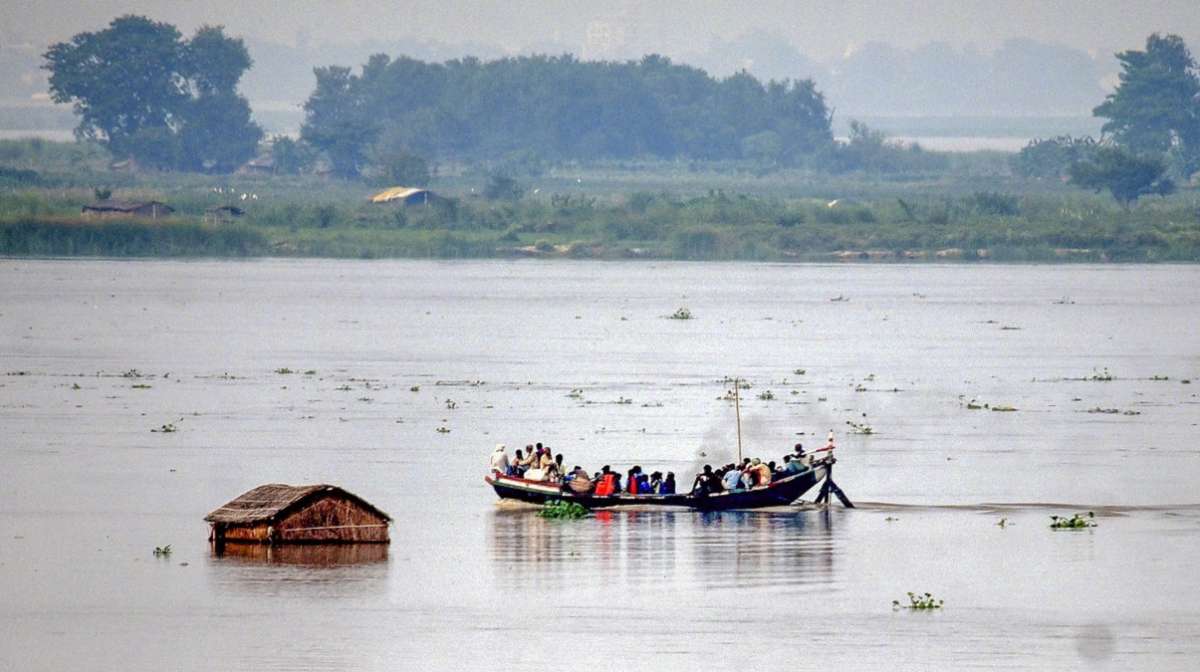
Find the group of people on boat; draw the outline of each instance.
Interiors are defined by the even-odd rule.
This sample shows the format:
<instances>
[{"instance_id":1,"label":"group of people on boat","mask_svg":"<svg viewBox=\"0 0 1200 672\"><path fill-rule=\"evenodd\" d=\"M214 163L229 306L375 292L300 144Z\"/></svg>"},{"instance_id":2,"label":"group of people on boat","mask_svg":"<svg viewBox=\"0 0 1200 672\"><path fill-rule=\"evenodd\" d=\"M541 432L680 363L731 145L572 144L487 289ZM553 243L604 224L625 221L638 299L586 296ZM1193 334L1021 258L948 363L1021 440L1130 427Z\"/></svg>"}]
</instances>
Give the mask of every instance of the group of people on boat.
<instances>
[{"instance_id":1,"label":"group of people on boat","mask_svg":"<svg viewBox=\"0 0 1200 672\"><path fill-rule=\"evenodd\" d=\"M510 461L505 444L498 444L491 457L490 466L492 472L508 476L556 484L576 494L591 494L597 496L609 496L623 493L631 495L667 495L676 493L676 481L674 472L654 471L648 474L639 466L630 467L623 486L621 473L614 471L607 465L593 475L578 465L564 472L562 454L554 454L550 447L537 443L518 450ZM758 458L744 458L741 463L730 463L716 469L707 463L693 481L691 492L698 495L740 491L767 486L774 481L802 473L812 467L813 456L805 452L802 444L796 443L792 452L775 461L763 462ZM833 450L833 436L831 431L828 444L821 450Z\"/></svg>"},{"instance_id":2,"label":"group of people on boat","mask_svg":"<svg viewBox=\"0 0 1200 672\"><path fill-rule=\"evenodd\" d=\"M701 495L748 490L752 488L766 486L774 481L801 473L812 468L812 456L805 452L802 444L796 443L793 452L783 456L779 463L772 461L764 463L758 458L744 458L741 463L730 463L715 469L707 463L693 481L692 493Z\"/></svg>"}]
</instances>

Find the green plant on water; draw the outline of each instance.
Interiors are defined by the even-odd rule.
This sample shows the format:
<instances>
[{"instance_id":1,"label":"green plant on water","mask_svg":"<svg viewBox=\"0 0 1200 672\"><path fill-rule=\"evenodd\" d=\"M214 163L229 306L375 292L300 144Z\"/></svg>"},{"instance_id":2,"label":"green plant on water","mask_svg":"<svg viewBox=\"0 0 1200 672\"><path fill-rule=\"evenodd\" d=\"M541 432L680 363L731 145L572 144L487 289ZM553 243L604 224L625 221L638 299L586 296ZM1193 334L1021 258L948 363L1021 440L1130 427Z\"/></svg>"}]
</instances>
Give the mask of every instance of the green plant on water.
<instances>
[{"instance_id":1,"label":"green plant on water","mask_svg":"<svg viewBox=\"0 0 1200 672\"><path fill-rule=\"evenodd\" d=\"M350 385L346 384L344 384L334 389L337 391L349 391L352 389Z\"/></svg>"},{"instance_id":2,"label":"green plant on water","mask_svg":"<svg viewBox=\"0 0 1200 672\"><path fill-rule=\"evenodd\" d=\"M1171 379L1167 376L1163 375L1155 375L1150 378L1151 381L1167 381Z\"/></svg>"},{"instance_id":3,"label":"green plant on water","mask_svg":"<svg viewBox=\"0 0 1200 672\"><path fill-rule=\"evenodd\" d=\"M975 402L977 401L973 399L966 404L966 410L981 410L986 408L989 406L986 404L979 404Z\"/></svg>"},{"instance_id":4,"label":"green plant on water","mask_svg":"<svg viewBox=\"0 0 1200 672\"><path fill-rule=\"evenodd\" d=\"M940 609L944 606L944 600L934 598L932 594L927 592L922 594L918 594L913 592L907 592L909 604L902 604L900 600L893 600L892 605L894 610L905 609L920 611Z\"/></svg>"},{"instance_id":5,"label":"green plant on water","mask_svg":"<svg viewBox=\"0 0 1200 672\"><path fill-rule=\"evenodd\" d=\"M544 504L543 508L539 511L538 515L544 518L551 519L580 519L586 517L589 513L587 509L578 503L561 500L552 500Z\"/></svg>"},{"instance_id":6,"label":"green plant on water","mask_svg":"<svg viewBox=\"0 0 1200 672\"><path fill-rule=\"evenodd\" d=\"M296 373L289 368L285 367L281 367L274 370L275 374L286 375Z\"/></svg>"},{"instance_id":7,"label":"green plant on water","mask_svg":"<svg viewBox=\"0 0 1200 672\"><path fill-rule=\"evenodd\" d=\"M849 426L852 433L864 435L871 435L875 433L875 430L870 425L866 424L865 417L867 416L863 413L864 421L860 423L852 420L847 420L846 423Z\"/></svg>"},{"instance_id":8,"label":"green plant on water","mask_svg":"<svg viewBox=\"0 0 1200 672\"><path fill-rule=\"evenodd\" d=\"M313 369L309 369L309 370L304 371L304 375L309 376L314 375L318 372L317 371Z\"/></svg>"},{"instance_id":9,"label":"green plant on water","mask_svg":"<svg viewBox=\"0 0 1200 672\"><path fill-rule=\"evenodd\" d=\"M626 398L621 395L615 403L619 405L629 405L633 403L633 400L630 398Z\"/></svg>"},{"instance_id":10,"label":"green plant on water","mask_svg":"<svg viewBox=\"0 0 1200 672\"><path fill-rule=\"evenodd\" d=\"M583 396L583 390L578 388L574 388L566 395L568 398L577 399L581 399Z\"/></svg>"},{"instance_id":11,"label":"green plant on water","mask_svg":"<svg viewBox=\"0 0 1200 672\"><path fill-rule=\"evenodd\" d=\"M793 370L793 374L796 375L804 375L806 374L806 370L801 368L798 368Z\"/></svg>"},{"instance_id":12,"label":"green plant on water","mask_svg":"<svg viewBox=\"0 0 1200 672\"><path fill-rule=\"evenodd\" d=\"M1087 380L1097 382L1110 382L1115 379L1106 366L1102 371L1096 371L1094 368L1092 375L1087 378Z\"/></svg>"},{"instance_id":13,"label":"green plant on water","mask_svg":"<svg viewBox=\"0 0 1200 672\"><path fill-rule=\"evenodd\" d=\"M156 546L153 551L153 555L156 557L169 557L171 554L171 546L172 545L168 544L164 546Z\"/></svg>"},{"instance_id":14,"label":"green plant on water","mask_svg":"<svg viewBox=\"0 0 1200 672\"><path fill-rule=\"evenodd\" d=\"M1010 405L998 405L990 407L993 412L1015 412L1019 409Z\"/></svg>"},{"instance_id":15,"label":"green plant on water","mask_svg":"<svg viewBox=\"0 0 1200 672\"><path fill-rule=\"evenodd\" d=\"M669 319L684 320L688 320L693 319L693 315L687 307L679 307L674 313L669 316Z\"/></svg>"},{"instance_id":16,"label":"green plant on water","mask_svg":"<svg viewBox=\"0 0 1200 672\"><path fill-rule=\"evenodd\" d=\"M151 389L152 387L151 385L145 384L135 384L131 386L131 389Z\"/></svg>"},{"instance_id":17,"label":"green plant on water","mask_svg":"<svg viewBox=\"0 0 1200 672\"><path fill-rule=\"evenodd\" d=\"M451 410L456 409L457 403L451 399L447 398L445 401L446 409Z\"/></svg>"},{"instance_id":18,"label":"green plant on water","mask_svg":"<svg viewBox=\"0 0 1200 672\"><path fill-rule=\"evenodd\" d=\"M167 423L162 425L158 428L153 429L149 430L154 433L173 433L179 431L174 423Z\"/></svg>"},{"instance_id":19,"label":"green plant on water","mask_svg":"<svg viewBox=\"0 0 1200 672\"><path fill-rule=\"evenodd\" d=\"M71 389L75 390L79 390L83 388L77 383L73 383Z\"/></svg>"},{"instance_id":20,"label":"green plant on water","mask_svg":"<svg viewBox=\"0 0 1200 672\"><path fill-rule=\"evenodd\" d=\"M998 526L1002 528L1002 529L1007 527L1008 522L1006 517L1002 517L996 524Z\"/></svg>"},{"instance_id":21,"label":"green plant on water","mask_svg":"<svg viewBox=\"0 0 1200 672\"><path fill-rule=\"evenodd\" d=\"M440 426L435 430L439 433L446 434L450 433L450 429L444 426Z\"/></svg>"},{"instance_id":22,"label":"green plant on water","mask_svg":"<svg viewBox=\"0 0 1200 672\"><path fill-rule=\"evenodd\" d=\"M420 388L420 386L418 385L414 385L409 388L410 393L411 392L419 392Z\"/></svg>"},{"instance_id":23,"label":"green plant on water","mask_svg":"<svg viewBox=\"0 0 1200 672\"><path fill-rule=\"evenodd\" d=\"M130 369L121 374L122 377L131 379L142 378L143 374L136 369Z\"/></svg>"},{"instance_id":24,"label":"green plant on water","mask_svg":"<svg viewBox=\"0 0 1200 672\"><path fill-rule=\"evenodd\" d=\"M1051 515L1051 522L1050 527L1053 529L1081 529L1098 527L1094 519L1094 512L1089 511L1086 515L1079 513L1075 513L1070 518Z\"/></svg>"},{"instance_id":25,"label":"green plant on water","mask_svg":"<svg viewBox=\"0 0 1200 672\"><path fill-rule=\"evenodd\" d=\"M766 401L775 400L775 395L769 390L765 390L758 395L758 399Z\"/></svg>"}]
</instances>

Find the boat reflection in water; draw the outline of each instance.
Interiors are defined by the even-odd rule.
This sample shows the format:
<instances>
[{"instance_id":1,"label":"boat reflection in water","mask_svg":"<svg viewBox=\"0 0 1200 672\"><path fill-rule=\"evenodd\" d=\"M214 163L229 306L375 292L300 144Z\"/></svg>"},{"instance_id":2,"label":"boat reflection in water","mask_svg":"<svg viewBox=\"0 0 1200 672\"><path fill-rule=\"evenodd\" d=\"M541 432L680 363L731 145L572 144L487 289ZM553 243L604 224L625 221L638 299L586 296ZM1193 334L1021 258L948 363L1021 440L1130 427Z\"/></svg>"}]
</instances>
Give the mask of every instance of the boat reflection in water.
<instances>
[{"instance_id":1,"label":"boat reflection in water","mask_svg":"<svg viewBox=\"0 0 1200 672\"><path fill-rule=\"evenodd\" d=\"M797 586L830 583L840 548L830 511L793 509L717 512L654 510L602 510L580 521L543 520L533 509L500 507L490 518L491 556L495 582L516 589L534 579L539 585L553 587L580 587L592 584L636 586L665 583L691 587Z\"/></svg>"},{"instance_id":2,"label":"boat reflection in water","mask_svg":"<svg viewBox=\"0 0 1200 672\"><path fill-rule=\"evenodd\" d=\"M254 563L326 567L386 562L388 558L388 545L372 543L366 544L246 544L227 543L210 545L213 557L223 560L237 560Z\"/></svg>"}]
</instances>

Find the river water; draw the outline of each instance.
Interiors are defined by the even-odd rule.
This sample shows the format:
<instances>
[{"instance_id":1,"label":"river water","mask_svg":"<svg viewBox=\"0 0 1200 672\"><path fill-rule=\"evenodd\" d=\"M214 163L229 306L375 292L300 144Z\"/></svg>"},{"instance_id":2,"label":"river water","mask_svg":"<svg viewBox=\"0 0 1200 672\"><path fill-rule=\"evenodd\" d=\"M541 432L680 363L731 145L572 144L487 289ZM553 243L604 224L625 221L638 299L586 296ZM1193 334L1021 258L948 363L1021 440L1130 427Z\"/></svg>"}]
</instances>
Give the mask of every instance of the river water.
<instances>
[{"instance_id":1,"label":"river water","mask_svg":"<svg viewBox=\"0 0 1200 672\"><path fill-rule=\"evenodd\" d=\"M1200 266L813 265L549 262L0 260L0 670L474 670L540 670L581 663L596 669L924 669L1192 670L1200 663L1200 492ZM493 444L548 443L571 464L674 470L687 483L698 464L727 462L736 450L735 419L724 376L747 378L742 411L745 453L776 460L797 440L816 446L831 428L838 434L838 481L859 509L794 507L724 514L641 511L600 514L581 521L545 521L528 509L500 506L481 478ZM393 515L392 544L387 549L242 549L216 558L208 546L204 514L251 487L268 482L340 484ZM907 591L930 592L946 604L932 614L892 609ZM1049 515L1095 511L1098 528L1051 531ZM684 306L694 319L666 318Z\"/></svg>"}]
</instances>

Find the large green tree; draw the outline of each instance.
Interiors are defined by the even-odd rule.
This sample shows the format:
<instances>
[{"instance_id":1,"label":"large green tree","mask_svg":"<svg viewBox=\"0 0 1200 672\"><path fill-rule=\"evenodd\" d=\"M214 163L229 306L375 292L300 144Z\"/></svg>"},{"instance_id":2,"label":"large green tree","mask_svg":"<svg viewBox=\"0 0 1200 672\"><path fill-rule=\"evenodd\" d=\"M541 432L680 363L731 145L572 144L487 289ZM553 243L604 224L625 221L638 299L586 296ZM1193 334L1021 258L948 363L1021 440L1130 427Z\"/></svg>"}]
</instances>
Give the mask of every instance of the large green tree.
<instances>
[{"instance_id":1,"label":"large green tree","mask_svg":"<svg viewBox=\"0 0 1200 672\"><path fill-rule=\"evenodd\" d=\"M57 103L72 103L81 120L75 134L104 143L117 156L129 156L153 167L228 172L252 156L263 131L251 118L249 104L236 92L237 83L252 63L243 41L225 36L222 27L203 26L187 41L174 26L139 16L128 15L114 19L104 31L78 33L70 41L54 44L44 55L44 68L50 71L50 94Z\"/></svg>"},{"instance_id":2,"label":"large green tree","mask_svg":"<svg viewBox=\"0 0 1200 672\"><path fill-rule=\"evenodd\" d=\"M1090 159L1073 164L1069 170L1071 181L1078 186L1097 191L1108 190L1122 206L1127 207L1142 195L1165 195L1174 191L1174 183L1164 176L1168 167L1160 157L1149 155L1139 155L1114 147L1103 147L1094 151Z\"/></svg>"},{"instance_id":3,"label":"large green tree","mask_svg":"<svg viewBox=\"0 0 1200 672\"><path fill-rule=\"evenodd\" d=\"M1147 39L1144 51L1131 50L1116 54L1122 66L1119 85L1094 112L1095 116L1107 119L1102 131L1118 145L1134 152L1168 154L1185 178L1200 168L1200 80L1195 62L1183 39L1178 36L1153 34Z\"/></svg>"}]
</instances>

